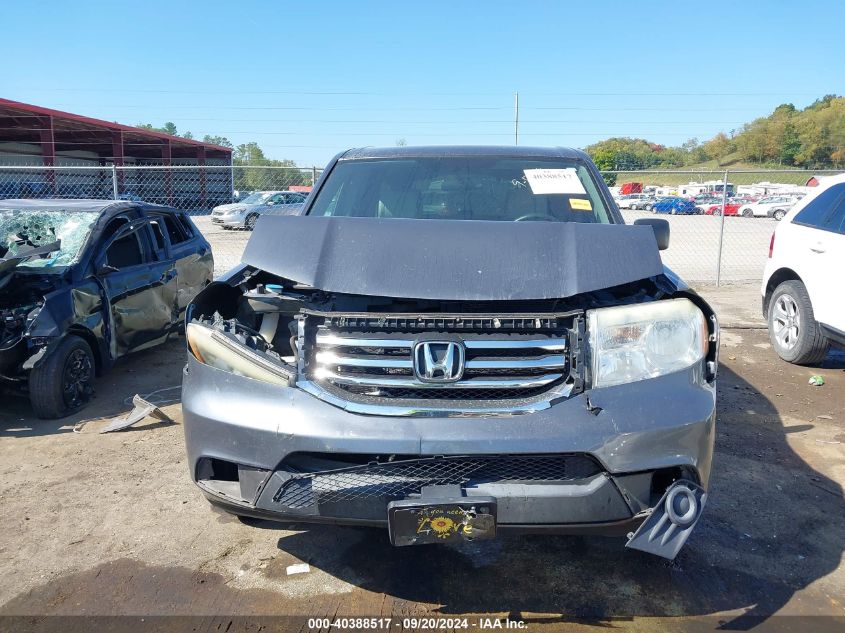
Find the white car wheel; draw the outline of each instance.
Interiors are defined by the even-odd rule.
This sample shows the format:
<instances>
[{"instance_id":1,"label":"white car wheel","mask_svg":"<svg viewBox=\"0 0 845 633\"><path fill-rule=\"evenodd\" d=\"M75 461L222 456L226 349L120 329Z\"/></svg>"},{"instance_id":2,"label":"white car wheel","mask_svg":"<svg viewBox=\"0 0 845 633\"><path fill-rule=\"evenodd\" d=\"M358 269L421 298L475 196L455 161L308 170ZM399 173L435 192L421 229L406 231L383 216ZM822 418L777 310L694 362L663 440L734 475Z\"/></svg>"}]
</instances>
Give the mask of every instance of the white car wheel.
<instances>
[{"instance_id":1,"label":"white car wheel","mask_svg":"<svg viewBox=\"0 0 845 633\"><path fill-rule=\"evenodd\" d=\"M770 339L775 350L781 358L789 362L802 365L819 363L825 358L829 344L816 323L810 298L802 282L795 280L782 282L773 292L768 311L768 322Z\"/></svg>"},{"instance_id":2,"label":"white car wheel","mask_svg":"<svg viewBox=\"0 0 845 633\"><path fill-rule=\"evenodd\" d=\"M792 350L798 342L801 323L800 324L801 317L796 300L790 294L784 293L777 297L772 307L772 319L773 333L780 347L785 350Z\"/></svg>"}]
</instances>

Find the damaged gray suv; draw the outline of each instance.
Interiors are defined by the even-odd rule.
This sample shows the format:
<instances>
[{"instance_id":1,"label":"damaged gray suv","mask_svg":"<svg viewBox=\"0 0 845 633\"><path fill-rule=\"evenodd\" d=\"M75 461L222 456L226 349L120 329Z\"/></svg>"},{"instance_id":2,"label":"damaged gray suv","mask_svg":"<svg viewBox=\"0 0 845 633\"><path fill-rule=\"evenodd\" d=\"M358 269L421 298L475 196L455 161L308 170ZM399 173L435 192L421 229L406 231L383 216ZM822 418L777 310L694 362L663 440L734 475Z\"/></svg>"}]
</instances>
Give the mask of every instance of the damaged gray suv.
<instances>
[{"instance_id":1,"label":"damaged gray suv","mask_svg":"<svg viewBox=\"0 0 845 633\"><path fill-rule=\"evenodd\" d=\"M403 148L351 150L332 159L300 217L262 217L246 248L242 264L201 292L189 307L186 326L189 351L183 386L184 423L191 476L209 500L233 514L277 520L384 526L394 546L487 538L504 531L628 535L628 546L673 558L687 539L704 506L714 446L718 324L711 308L662 264L659 249L668 247L669 225L653 218L626 226L595 166L583 152L565 149L467 147Z\"/></svg>"}]
</instances>

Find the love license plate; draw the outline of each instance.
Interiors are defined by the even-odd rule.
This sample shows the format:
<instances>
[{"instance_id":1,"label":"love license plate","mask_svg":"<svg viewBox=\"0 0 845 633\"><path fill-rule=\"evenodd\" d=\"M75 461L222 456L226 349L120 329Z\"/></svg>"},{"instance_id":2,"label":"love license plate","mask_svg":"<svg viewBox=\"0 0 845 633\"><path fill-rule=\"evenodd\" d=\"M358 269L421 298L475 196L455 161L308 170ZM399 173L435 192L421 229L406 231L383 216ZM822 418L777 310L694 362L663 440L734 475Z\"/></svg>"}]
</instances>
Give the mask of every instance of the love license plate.
<instances>
[{"instance_id":1,"label":"love license plate","mask_svg":"<svg viewBox=\"0 0 845 633\"><path fill-rule=\"evenodd\" d=\"M395 546L401 546L448 542L459 540L489 539L495 537L496 527L496 504L494 499L447 502L422 502L412 499L391 502L388 506L388 520L391 543Z\"/></svg>"}]
</instances>

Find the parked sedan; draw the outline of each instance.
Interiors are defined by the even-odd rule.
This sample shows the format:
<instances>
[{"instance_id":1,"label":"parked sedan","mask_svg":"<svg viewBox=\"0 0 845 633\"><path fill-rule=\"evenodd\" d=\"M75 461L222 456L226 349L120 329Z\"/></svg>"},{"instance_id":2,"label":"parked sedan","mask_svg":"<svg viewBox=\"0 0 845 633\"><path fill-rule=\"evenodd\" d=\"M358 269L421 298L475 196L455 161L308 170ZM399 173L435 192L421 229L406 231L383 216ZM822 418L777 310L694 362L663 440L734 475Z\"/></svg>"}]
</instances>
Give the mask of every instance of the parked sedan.
<instances>
[{"instance_id":1,"label":"parked sedan","mask_svg":"<svg viewBox=\"0 0 845 633\"><path fill-rule=\"evenodd\" d=\"M740 203L735 203L731 202L724 206L724 216L735 216L739 215ZM722 205L720 203L709 206L705 212L707 215L722 216Z\"/></svg>"},{"instance_id":2,"label":"parked sedan","mask_svg":"<svg viewBox=\"0 0 845 633\"><path fill-rule=\"evenodd\" d=\"M704 193L692 197L691 200L695 206L699 209L699 213L706 213L711 206L717 204L721 204L723 196L710 193Z\"/></svg>"},{"instance_id":3,"label":"parked sedan","mask_svg":"<svg viewBox=\"0 0 845 633\"><path fill-rule=\"evenodd\" d=\"M648 199L651 197L646 194L639 193L635 194L630 194L624 195L616 199L617 206L621 209L632 209L630 210L644 209Z\"/></svg>"},{"instance_id":4,"label":"parked sedan","mask_svg":"<svg viewBox=\"0 0 845 633\"><path fill-rule=\"evenodd\" d=\"M282 191L266 191L264 192L255 192L241 202L217 206L213 209L211 219L213 224L221 225L223 229L241 228L252 231L258 218L261 214L270 212L277 215L294 215L302 209L306 196L300 192Z\"/></svg>"},{"instance_id":5,"label":"parked sedan","mask_svg":"<svg viewBox=\"0 0 845 633\"><path fill-rule=\"evenodd\" d=\"M781 220L792 207L798 202L799 198L795 196L771 196L762 199L754 203L745 205L740 210L740 214L746 217L771 217L777 220Z\"/></svg>"},{"instance_id":6,"label":"parked sedan","mask_svg":"<svg viewBox=\"0 0 845 633\"><path fill-rule=\"evenodd\" d=\"M651 210L654 213L685 214L698 214L699 211L693 202L688 199L677 197L667 197L659 200L652 205Z\"/></svg>"},{"instance_id":7,"label":"parked sedan","mask_svg":"<svg viewBox=\"0 0 845 633\"><path fill-rule=\"evenodd\" d=\"M94 200L0 200L0 384L29 397L36 415L41 418L60 418L81 409L92 396L94 374L108 369L120 356L163 343L180 329L187 304L212 280L213 262L210 246L188 216L171 208L130 201Z\"/></svg>"}]
</instances>

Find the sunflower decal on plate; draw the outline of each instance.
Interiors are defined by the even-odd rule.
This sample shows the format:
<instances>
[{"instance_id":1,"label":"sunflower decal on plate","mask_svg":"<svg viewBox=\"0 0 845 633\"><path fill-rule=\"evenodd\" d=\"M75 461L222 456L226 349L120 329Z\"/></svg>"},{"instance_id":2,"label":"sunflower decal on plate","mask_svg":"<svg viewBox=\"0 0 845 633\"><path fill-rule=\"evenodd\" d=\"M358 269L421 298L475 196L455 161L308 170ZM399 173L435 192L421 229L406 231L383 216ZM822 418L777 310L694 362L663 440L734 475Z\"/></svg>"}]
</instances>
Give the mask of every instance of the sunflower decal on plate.
<instances>
[{"instance_id":1,"label":"sunflower decal on plate","mask_svg":"<svg viewBox=\"0 0 845 633\"><path fill-rule=\"evenodd\" d=\"M441 516L430 519L430 526L436 533L438 537L445 538L454 530L455 524L451 518Z\"/></svg>"}]
</instances>

